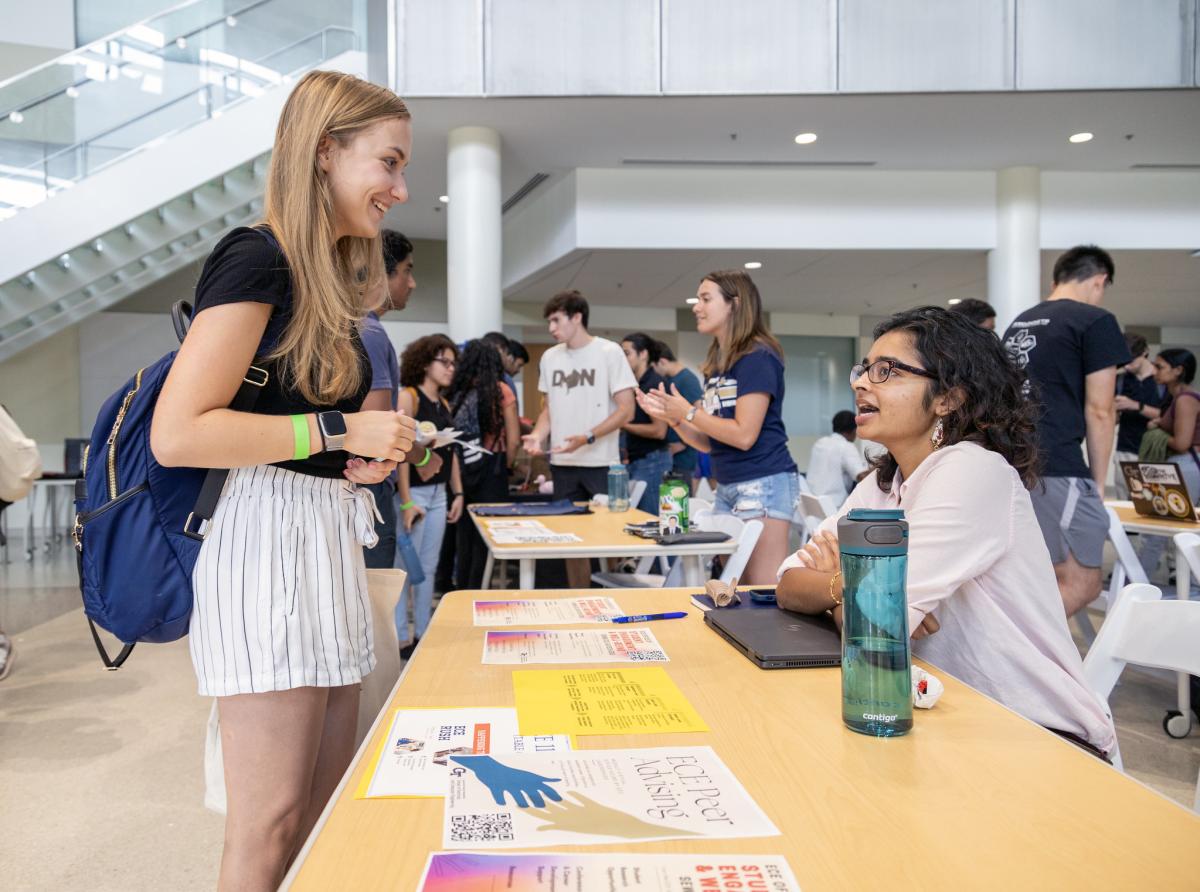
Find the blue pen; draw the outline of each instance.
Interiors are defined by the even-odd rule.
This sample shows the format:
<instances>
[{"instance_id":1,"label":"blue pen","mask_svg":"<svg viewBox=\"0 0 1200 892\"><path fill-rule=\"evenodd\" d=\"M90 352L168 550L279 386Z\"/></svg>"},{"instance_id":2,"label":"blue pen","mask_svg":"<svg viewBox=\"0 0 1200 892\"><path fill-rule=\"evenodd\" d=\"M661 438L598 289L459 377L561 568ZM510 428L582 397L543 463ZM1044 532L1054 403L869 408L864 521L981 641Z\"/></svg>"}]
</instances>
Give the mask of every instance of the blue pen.
<instances>
[{"instance_id":1,"label":"blue pen","mask_svg":"<svg viewBox=\"0 0 1200 892\"><path fill-rule=\"evenodd\" d=\"M641 615L613 617L611 621L615 623L625 623L682 618L688 615L686 612L669 612L668 613Z\"/></svg>"}]
</instances>

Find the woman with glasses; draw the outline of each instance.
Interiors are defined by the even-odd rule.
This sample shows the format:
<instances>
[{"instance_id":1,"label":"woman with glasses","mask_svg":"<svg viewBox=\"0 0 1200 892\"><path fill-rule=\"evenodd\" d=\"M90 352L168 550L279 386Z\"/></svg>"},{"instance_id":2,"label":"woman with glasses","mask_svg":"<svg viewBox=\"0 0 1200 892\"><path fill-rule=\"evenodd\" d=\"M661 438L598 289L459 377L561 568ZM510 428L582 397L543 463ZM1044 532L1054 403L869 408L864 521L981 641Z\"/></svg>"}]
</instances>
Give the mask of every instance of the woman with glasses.
<instances>
[{"instance_id":1,"label":"woman with glasses","mask_svg":"<svg viewBox=\"0 0 1200 892\"><path fill-rule=\"evenodd\" d=\"M454 524L463 511L464 499L459 455L453 445L432 449L422 443L429 438L422 434L409 462L400 466L398 477L398 515L419 559L425 580L416 585L407 584L396 612L397 617L406 617L408 591L413 593L414 641L400 652L407 658L425 632L431 617L435 570L447 524ZM432 424L438 431L451 427L451 418L443 393L451 384L457 365L457 348L446 335L434 334L414 340L404 351L400 360L400 382L403 388L397 397L398 409L418 421L419 430ZM398 550L397 563L404 566Z\"/></svg>"},{"instance_id":2,"label":"woman with glasses","mask_svg":"<svg viewBox=\"0 0 1200 892\"><path fill-rule=\"evenodd\" d=\"M460 363L447 395L454 427L461 432L460 440L463 444L463 487L468 505L509 500L508 470L519 449L520 433L516 394L502 379L503 365L499 350L494 344L483 340L471 340L465 346ZM487 548L470 517L457 524L457 570L455 578L459 588L475 589L480 588L487 556Z\"/></svg>"},{"instance_id":3,"label":"woman with glasses","mask_svg":"<svg viewBox=\"0 0 1200 892\"><path fill-rule=\"evenodd\" d=\"M639 404L651 418L666 421L688 445L711 455L713 475L718 483L713 512L731 514L743 520L760 519L764 528L740 581L760 585L774 582L776 569L788 552L788 536L799 498L799 474L790 454L781 412L784 396L783 349L763 324L759 292L750 277L740 270L724 270L708 274L700 284L693 310L699 332L713 336L703 371L707 381L702 402L693 407L674 387L635 393Z\"/></svg>"},{"instance_id":4,"label":"woman with glasses","mask_svg":"<svg viewBox=\"0 0 1200 892\"><path fill-rule=\"evenodd\" d=\"M909 525L907 597L913 652L1017 712L1102 757L1114 750L1116 741L1110 714L1084 682L1081 659L1070 635L1051 560L1035 516L1028 490L1036 481L1035 404L1021 396L1024 377L1008 359L999 340L964 317L941 308L927 307L900 313L878 325L869 355L852 372L859 433L887 448L841 508L839 517L854 508L903 510ZM778 605L808 615L829 611L840 624L843 593L836 533L838 516L825 520L813 540L779 567Z\"/></svg>"}]
</instances>

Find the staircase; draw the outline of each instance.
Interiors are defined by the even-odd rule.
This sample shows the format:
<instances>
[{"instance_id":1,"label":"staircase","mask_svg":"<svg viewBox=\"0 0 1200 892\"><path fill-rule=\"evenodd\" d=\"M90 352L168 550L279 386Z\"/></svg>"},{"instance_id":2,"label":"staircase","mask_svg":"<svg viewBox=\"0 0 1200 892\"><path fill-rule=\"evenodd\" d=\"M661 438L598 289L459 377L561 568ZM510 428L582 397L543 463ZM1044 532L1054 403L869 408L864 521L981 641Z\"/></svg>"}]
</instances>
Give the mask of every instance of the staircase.
<instances>
[{"instance_id":1,"label":"staircase","mask_svg":"<svg viewBox=\"0 0 1200 892\"><path fill-rule=\"evenodd\" d=\"M276 119L293 82L306 71L318 67L366 75L361 0L261 0L238 3L193 0L0 83L0 362L128 296L206 254L227 229L258 219Z\"/></svg>"}]
</instances>

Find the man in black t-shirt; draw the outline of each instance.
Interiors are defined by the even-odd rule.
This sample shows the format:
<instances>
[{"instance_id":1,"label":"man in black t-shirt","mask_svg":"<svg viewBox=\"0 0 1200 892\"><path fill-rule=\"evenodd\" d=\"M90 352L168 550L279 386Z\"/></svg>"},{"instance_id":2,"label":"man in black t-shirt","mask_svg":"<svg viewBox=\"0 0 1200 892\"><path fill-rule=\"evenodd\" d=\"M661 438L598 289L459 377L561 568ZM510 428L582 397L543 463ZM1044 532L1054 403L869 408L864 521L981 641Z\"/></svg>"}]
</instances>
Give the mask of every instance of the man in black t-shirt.
<instances>
[{"instance_id":1,"label":"man in black t-shirt","mask_svg":"<svg viewBox=\"0 0 1200 892\"><path fill-rule=\"evenodd\" d=\"M1119 414L1117 439L1114 460L1117 465L1114 474L1114 485L1119 498L1129 499L1128 490L1118 464L1123 461L1137 461L1141 440L1147 429L1150 420L1160 417L1163 395L1154 378L1154 364L1150 361L1147 341L1142 335L1126 332L1125 339L1133 358L1118 377L1115 407Z\"/></svg>"},{"instance_id":2,"label":"man in black t-shirt","mask_svg":"<svg viewBox=\"0 0 1200 892\"><path fill-rule=\"evenodd\" d=\"M1109 254L1096 246L1078 246L1061 255L1053 269L1053 291L1045 301L1019 315L1004 334L1004 345L1016 364L1028 374L1029 397L1040 402L1042 409L1037 427L1042 478L1030 494L1054 567L1068 617L1096 599L1101 589L1101 561L1109 522L1103 503L1104 484L1112 449L1115 424L1114 400L1117 368L1132 360L1115 317L1099 306L1116 270ZM1086 438L1086 463L1080 446Z\"/></svg>"}]
</instances>

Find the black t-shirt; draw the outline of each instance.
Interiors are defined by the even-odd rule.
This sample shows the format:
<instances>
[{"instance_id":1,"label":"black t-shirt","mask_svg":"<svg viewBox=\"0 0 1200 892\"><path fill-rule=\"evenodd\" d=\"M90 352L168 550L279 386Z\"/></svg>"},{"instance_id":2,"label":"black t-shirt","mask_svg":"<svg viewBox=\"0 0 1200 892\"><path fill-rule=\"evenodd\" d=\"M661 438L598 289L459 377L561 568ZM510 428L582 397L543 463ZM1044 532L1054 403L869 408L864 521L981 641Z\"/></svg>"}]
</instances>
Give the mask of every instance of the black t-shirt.
<instances>
[{"instance_id":1,"label":"black t-shirt","mask_svg":"<svg viewBox=\"0 0 1200 892\"><path fill-rule=\"evenodd\" d=\"M213 306L249 301L270 304L273 310L257 352L258 357L268 353L284 332L292 314L292 287L289 267L282 251L274 240L260 230L239 226L220 241L206 260L195 291L194 312L198 313ZM252 411L257 414L274 415L304 414L335 409L344 413L358 412L369 390L371 379L370 363L358 333L355 328L350 333L360 360L361 381L358 391L333 405L314 406L280 380L275 363L255 363L268 370L269 380L260 393ZM340 478L350 455L344 451L314 454L308 460L279 462L276 466L317 477Z\"/></svg>"},{"instance_id":2,"label":"black t-shirt","mask_svg":"<svg viewBox=\"0 0 1200 892\"><path fill-rule=\"evenodd\" d=\"M1117 394L1155 408L1160 407L1162 398L1152 374L1141 380L1134 374L1128 371L1118 376L1117 387ZM1142 438L1147 429L1149 420L1136 409L1119 411L1118 435L1116 449L1123 452L1138 452Z\"/></svg>"},{"instance_id":3,"label":"black t-shirt","mask_svg":"<svg viewBox=\"0 0 1200 892\"><path fill-rule=\"evenodd\" d=\"M648 438L626 432L626 451L630 461L634 461L658 450L666 448L667 444L665 438L661 439ZM658 387L663 380L653 369L647 369L638 382L639 389L643 392L647 392ZM635 402L635 411L632 423L641 424L650 424L653 420Z\"/></svg>"},{"instance_id":4,"label":"black t-shirt","mask_svg":"<svg viewBox=\"0 0 1200 892\"><path fill-rule=\"evenodd\" d=\"M418 422L429 421L436 425L439 431L453 426L449 410L440 400L436 403L428 398L420 388L407 388L416 394L417 404L415 416ZM427 480L422 480L414 468L409 477L410 487L444 484L450 479L454 445L448 445L434 451L442 458L442 465L434 476ZM419 460L424 454L415 448L413 461Z\"/></svg>"},{"instance_id":5,"label":"black t-shirt","mask_svg":"<svg viewBox=\"0 0 1200 892\"><path fill-rule=\"evenodd\" d=\"M1040 401L1042 409L1037 428L1043 475L1053 477L1091 477L1080 446L1086 434L1085 406L1085 379L1088 374L1128 363L1132 359L1116 319L1109 311L1068 298L1041 303L1020 314L1005 332L1004 346L1016 364L1028 373L1031 397Z\"/></svg>"}]
</instances>

